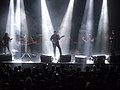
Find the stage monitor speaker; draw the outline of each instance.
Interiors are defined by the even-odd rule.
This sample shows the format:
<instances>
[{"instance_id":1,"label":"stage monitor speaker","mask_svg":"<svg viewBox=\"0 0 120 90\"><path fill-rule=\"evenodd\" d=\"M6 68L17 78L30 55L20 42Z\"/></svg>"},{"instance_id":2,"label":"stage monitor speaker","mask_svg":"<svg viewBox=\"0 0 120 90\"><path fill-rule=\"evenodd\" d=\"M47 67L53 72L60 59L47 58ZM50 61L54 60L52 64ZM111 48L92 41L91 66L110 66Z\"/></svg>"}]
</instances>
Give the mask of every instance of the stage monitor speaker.
<instances>
[{"instance_id":1,"label":"stage monitor speaker","mask_svg":"<svg viewBox=\"0 0 120 90\"><path fill-rule=\"evenodd\" d=\"M80 56L76 55L75 58L75 62L79 63L86 64L87 57L85 56Z\"/></svg>"},{"instance_id":2,"label":"stage monitor speaker","mask_svg":"<svg viewBox=\"0 0 120 90\"><path fill-rule=\"evenodd\" d=\"M52 56L42 55L39 57L41 58L41 62L44 62L48 63L52 62Z\"/></svg>"},{"instance_id":3,"label":"stage monitor speaker","mask_svg":"<svg viewBox=\"0 0 120 90\"><path fill-rule=\"evenodd\" d=\"M116 56L110 56L110 61L108 62L113 63L120 63L120 55Z\"/></svg>"},{"instance_id":4,"label":"stage monitor speaker","mask_svg":"<svg viewBox=\"0 0 120 90\"><path fill-rule=\"evenodd\" d=\"M105 62L106 56L99 56L95 57L93 56L94 65L95 64L105 64Z\"/></svg>"},{"instance_id":5,"label":"stage monitor speaker","mask_svg":"<svg viewBox=\"0 0 120 90\"><path fill-rule=\"evenodd\" d=\"M71 62L71 55L61 55L59 61L60 62Z\"/></svg>"},{"instance_id":6,"label":"stage monitor speaker","mask_svg":"<svg viewBox=\"0 0 120 90\"><path fill-rule=\"evenodd\" d=\"M12 61L12 55L10 54L4 55L6 54L1 54L0 57L0 61Z\"/></svg>"}]
</instances>

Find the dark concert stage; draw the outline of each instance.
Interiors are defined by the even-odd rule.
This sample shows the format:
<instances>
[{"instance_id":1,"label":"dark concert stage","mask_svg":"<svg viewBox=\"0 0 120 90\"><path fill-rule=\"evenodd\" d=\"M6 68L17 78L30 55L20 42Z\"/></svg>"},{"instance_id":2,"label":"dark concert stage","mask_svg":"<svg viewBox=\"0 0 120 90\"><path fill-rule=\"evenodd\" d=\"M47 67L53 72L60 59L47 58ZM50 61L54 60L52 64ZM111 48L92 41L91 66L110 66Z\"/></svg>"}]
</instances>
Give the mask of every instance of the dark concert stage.
<instances>
[{"instance_id":1,"label":"dark concert stage","mask_svg":"<svg viewBox=\"0 0 120 90\"><path fill-rule=\"evenodd\" d=\"M2 54L0 54L0 62L3 63L47 63L69 63L76 64L74 63L85 64L94 64L94 60L96 56L97 53L97 55L101 60L101 54L105 54L103 56L108 55L106 60L105 58L105 64L114 63L118 63L119 61L120 49L120 30L119 19L120 21L119 5L118 1L114 0L0 0L0 53L3 53L3 49L4 47L2 44L4 34L7 32L11 39L10 46L9 46L11 50L12 54L12 55L6 54L8 55ZM56 60L50 55L54 53L54 52L52 44L53 44L50 39L54 31L57 31L60 36L64 36L60 41L60 46L62 50L62 54L65 54L59 59L57 58ZM14 50L16 50L19 55L14 55L13 49ZM113 52L117 56L108 56L112 54ZM86 57L89 54L92 56L90 58ZM95 55L91 55L91 53L96 54ZM31 55L28 55L30 51ZM59 55L57 51L56 51L58 56ZM43 55L45 54L43 53L47 54L49 55Z\"/></svg>"},{"instance_id":2,"label":"dark concert stage","mask_svg":"<svg viewBox=\"0 0 120 90\"><path fill-rule=\"evenodd\" d=\"M119 90L120 88L120 11L120 0L0 0L0 90Z\"/></svg>"}]
</instances>

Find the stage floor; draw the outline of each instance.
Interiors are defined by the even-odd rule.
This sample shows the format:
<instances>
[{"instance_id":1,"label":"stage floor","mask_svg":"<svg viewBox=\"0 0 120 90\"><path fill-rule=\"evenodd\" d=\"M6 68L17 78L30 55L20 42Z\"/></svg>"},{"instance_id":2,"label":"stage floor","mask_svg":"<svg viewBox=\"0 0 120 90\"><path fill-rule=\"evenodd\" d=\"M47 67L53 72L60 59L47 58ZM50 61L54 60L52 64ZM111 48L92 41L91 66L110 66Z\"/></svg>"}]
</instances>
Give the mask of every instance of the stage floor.
<instances>
[{"instance_id":1,"label":"stage floor","mask_svg":"<svg viewBox=\"0 0 120 90\"><path fill-rule=\"evenodd\" d=\"M15 59L11 61L3 61L0 63L48 63L46 62L41 62L41 60L33 60L35 61L28 59L23 59L25 60L19 59ZM81 62L74 62L76 61L70 62L58 62L54 60L53 62L47 62L49 63L53 63L54 65L54 63L67 64L84 64ZM94 64L94 61L90 60L86 60L86 64ZM106 60L105 60L105 64L111 64Z\"/></svg>"},{"instance_id":2,"label":"stage floor","mask_svg":"<svg viewBox=\"0 0 120 90\"><path fill-rule=\"evenodd\" d=\"M35 56L31 58L30 57L24 58L14 58L12 55L12 60L10 60L0 61L0 63L51 63L56 64L54 63L63 64L94 64L94 63L93 59L87 57L83 55L73 55L75 56L71 55L71 59L70 62L59 62L59 58L57 59L52 59L52 61L50 62L41 62L41 60L40 55L36 55L38 56ZM105 60L105 64L109 64L109 56L107 56L107 58ZM81 61L77 61L76 63L76 59L80 60ZM97 55L92 55L95 56Z\"/></svg>"}]
</instances>

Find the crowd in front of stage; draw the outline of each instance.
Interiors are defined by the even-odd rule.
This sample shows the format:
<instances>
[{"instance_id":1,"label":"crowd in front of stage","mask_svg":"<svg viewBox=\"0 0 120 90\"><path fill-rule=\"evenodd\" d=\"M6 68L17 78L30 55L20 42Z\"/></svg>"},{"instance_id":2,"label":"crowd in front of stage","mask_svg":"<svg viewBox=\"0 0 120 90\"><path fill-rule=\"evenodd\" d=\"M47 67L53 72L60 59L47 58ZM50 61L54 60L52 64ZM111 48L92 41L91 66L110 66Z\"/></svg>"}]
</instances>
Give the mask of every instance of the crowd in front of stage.
<instances>
[{"instance_id":1,"label":"crowd in front of stage","mask_svg":"<svg viewBox=\"0 0 120 90\"><path fill-rule=\"evenodd\" d=\"M0 64L0 90L66 90L64 89L69 90L119 90L120 86L120 66L118 65L108 65L96 67L95 65L91 66L86 66L86 67L85 71L82 70L80 66L79 66L75 68L71 65L67 67L63 64L62 66L62 64L58 66L53 65L50 67L49 65L45 64L40 65L38 64L35 65L31 67L33 68L26 67L28 68L24 68L21 66L17 66L13 67L12 65L8 64Z\"/></svg>"}]
</instances>

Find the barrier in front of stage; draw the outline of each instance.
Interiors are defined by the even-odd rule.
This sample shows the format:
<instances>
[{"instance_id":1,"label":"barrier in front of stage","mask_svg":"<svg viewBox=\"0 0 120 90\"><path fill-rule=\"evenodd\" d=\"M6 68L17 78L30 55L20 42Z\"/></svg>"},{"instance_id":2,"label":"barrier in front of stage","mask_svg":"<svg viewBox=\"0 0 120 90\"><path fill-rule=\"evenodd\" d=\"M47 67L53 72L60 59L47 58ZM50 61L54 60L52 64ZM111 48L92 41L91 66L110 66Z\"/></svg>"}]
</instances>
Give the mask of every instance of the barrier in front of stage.
<instances>
[{"instance_id":1,"label":"barrier in front of stage","mask_svg":"<svg viewBox=\"0 0 120 90\"><path fill-rule=\"evenodd\" d=\"M0 57L0 61L12 61L12 55L10 54L4 55L6 54L1 54Z\"/></svg>"}]
</instances>

